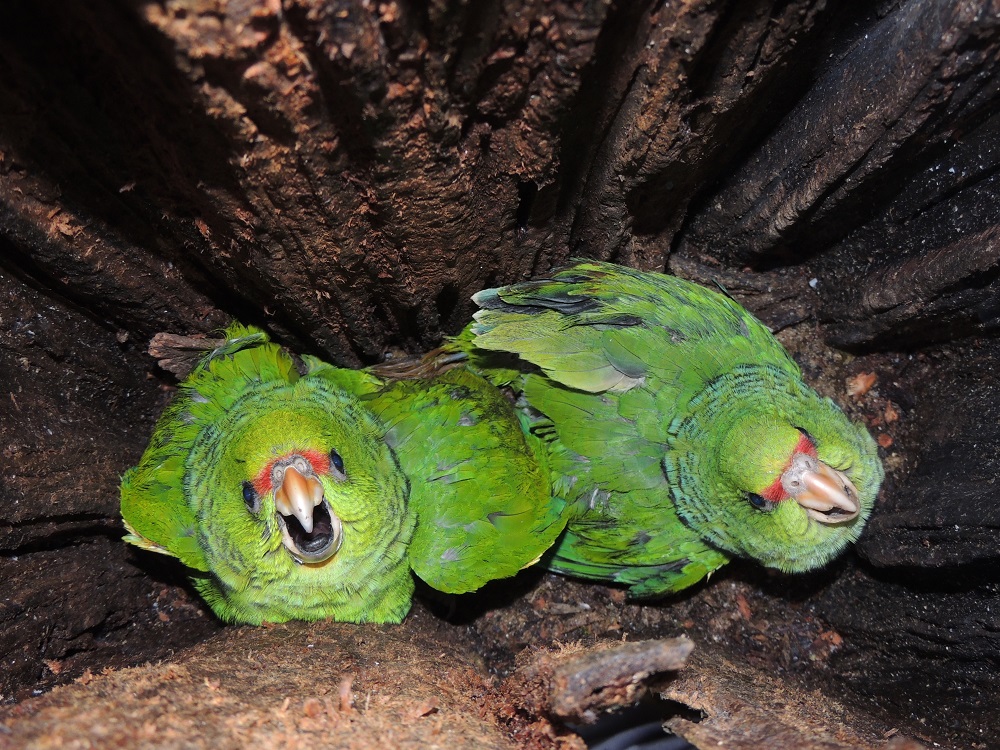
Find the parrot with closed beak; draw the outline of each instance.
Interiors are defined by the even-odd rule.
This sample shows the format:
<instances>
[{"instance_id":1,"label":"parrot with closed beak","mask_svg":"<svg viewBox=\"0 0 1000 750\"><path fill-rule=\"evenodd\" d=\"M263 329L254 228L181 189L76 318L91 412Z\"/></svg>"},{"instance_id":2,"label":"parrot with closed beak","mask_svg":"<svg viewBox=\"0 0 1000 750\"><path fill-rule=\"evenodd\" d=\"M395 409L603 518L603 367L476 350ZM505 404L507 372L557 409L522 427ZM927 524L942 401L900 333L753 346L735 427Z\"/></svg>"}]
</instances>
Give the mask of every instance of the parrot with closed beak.
<instances>
[{"instance_id":1,"label":"parrot with closed beak","mask_svg":"<svg viewBox=\"0 0 1000 750\"><path fill-rule=\"evenodd\" d=\"M493 386L470 372L446 373L434 381L391 382L368 372L336 368L308 355L296 360L257 329L232 324L221 341L214 339L160 418L140 463L124 474L121 490L121 511L131 544L176 557L187 567L195 587L222 620L245 623L325 619L353 622L399 622L410 609L414 585L411 569L435 587L455 594L475 590L491 579L509 576L538 559L561 530L562 502L551 495L546 471L509 404Z\"/></svg>"},{"instance_id":2,"label":"parrot with closed beak","mask_svg":"<svg viewBox=\"0 0 1000 750\"><path fill-rule=\"evenodd\" d=\"M542 562L552 570L573 576L623 584L634 598L656 597L680 590L702 579L734 557L745 557L790 573L821 567L858 537L873 506L884 474L873 439L862 425L850 421L835 403L804 384L799 368L765 326L728 297L683 279L599 262L578 261L545 278L480 292L472 298L479 308L469 329L447 346L444 361L464 358L468 367L515 392L527 429L545 442L553 492L567 502L568 528Z\"/></svg>"}]
</instances>

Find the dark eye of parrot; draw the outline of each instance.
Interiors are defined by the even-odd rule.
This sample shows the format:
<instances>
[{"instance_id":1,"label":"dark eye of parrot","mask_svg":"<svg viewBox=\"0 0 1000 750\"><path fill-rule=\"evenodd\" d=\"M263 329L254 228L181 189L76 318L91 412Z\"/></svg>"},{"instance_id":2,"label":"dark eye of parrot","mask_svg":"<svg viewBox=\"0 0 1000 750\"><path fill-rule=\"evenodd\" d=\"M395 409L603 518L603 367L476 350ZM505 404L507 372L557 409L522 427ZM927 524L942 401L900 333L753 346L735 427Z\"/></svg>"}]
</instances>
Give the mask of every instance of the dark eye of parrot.
<instances>
[{"instance_id":1,"label":"dark eye of parrot","mask_svg":"<svg viewBox=\"0 0 1000 750\"><path fill-rule=\"evenodd\" d=\"M345 475L344 464L343 459L339 453L335 450L331 450L330 455L331 465L342 479Z\"/></svg>"},{"instance_id":2,"label":"dark eye of parrot","mask_svg":"<svg viewBox=\"0 0 1000 750\"><path fill-rule=\"evenodd\" d=\"M258 494L252 483L248 481L242 481L242 493L244 501L249 511L255 514L259 512L260 508L260 499Z\"/></svg>"},{"instance_id":3,"label":"dark eye of parrot","mask_svg":"<svg viewBox=\"0 0 1000 750\"><path fill-rule=\"evenodd\" d=\"M762 512L768 512L773 511L777 504L755 493L747 493L747 499L752 507Z\"/></svg>"}]
</instances>

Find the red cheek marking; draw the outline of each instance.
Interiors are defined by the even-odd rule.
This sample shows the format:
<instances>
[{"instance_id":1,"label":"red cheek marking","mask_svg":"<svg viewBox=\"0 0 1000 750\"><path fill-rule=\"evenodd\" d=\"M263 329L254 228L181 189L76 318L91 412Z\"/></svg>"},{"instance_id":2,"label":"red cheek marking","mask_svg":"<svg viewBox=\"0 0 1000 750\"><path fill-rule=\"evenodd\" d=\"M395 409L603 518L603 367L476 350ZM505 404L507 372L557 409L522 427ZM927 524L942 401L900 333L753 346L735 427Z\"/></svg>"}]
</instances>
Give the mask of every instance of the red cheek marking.
<instances>
[{"instance_id":1,"label":"red cheek marking","mask_svg":"<svg viewBox=\"0 0 1000 750\"><path fill-rule=\"evenodd\" d=\"M291 451L270 461L261 471L253 481L254 487L258 494L263 496L273 490L272 479L271 479L274 466L278 462L287 460L289 456L296 454L301 456L309 462L314 472L318 475L329 473L330 467L330 458L328 454L315 450L307 449L299 451Z\"/></svg>"},{"instance_id":2,"label":"red cheek marking","mask_svg":"<svg viewBox=\"0 0 1000 750\"><path fill-rule=\"evenodd\" d=\"M801 453L816 458L817 454L816 448L811 439L804 434L801 434L799 440L794 449L793 455L796 453ZM791 458L788 463L791 464Z\"/></svg>"},{"instance_id":3,"label":"red cheek marking","mask_svg":"<svg viewBox=\"0 0 1000 750\"><path fill-rule=\"evenodd\" d=\"M263 496L272 491L271 472L274 463L272 460L260 473L253 481L254 487L259 496Z\"/></svg>"},{"instance_id":4,"label":"red cheek marking","mask_svg":"<svg viewBox=\"0 0 1000 750\"><path fill-rule=\"evenodd\" d=\"M781 481L781 476L790 467L792 459L796 453L801 453L816 458L817 454L816 448L813 442L805 434L801 434L792 454L779 475L771 484L760 493L760 496L771 502L778 502L789 499L790 495L785 490Z\"/></svg>"},{"instance_id":5,"label":"red cheek marking","mask_svg":"<svg viewBox=\"0 0 1000 750\"><path fill-rule=\"evenodd\" d=\"M780 475L775 481L761 492L760 496L769 501L777 503L790 497L785 491L781 481Z\"/></svg>"},{"instance_id":6,"label":"red cheek marking","mask_svg":"<svg viewBox=\"0 0 1000 750\"><path fill-rule=\"evenodd\" d=\"M315 473L318 475L329 473L330 469L330 458L329 454L314 450L308 449L299 452L311 465Z\"/></svg>"}]
</instances>

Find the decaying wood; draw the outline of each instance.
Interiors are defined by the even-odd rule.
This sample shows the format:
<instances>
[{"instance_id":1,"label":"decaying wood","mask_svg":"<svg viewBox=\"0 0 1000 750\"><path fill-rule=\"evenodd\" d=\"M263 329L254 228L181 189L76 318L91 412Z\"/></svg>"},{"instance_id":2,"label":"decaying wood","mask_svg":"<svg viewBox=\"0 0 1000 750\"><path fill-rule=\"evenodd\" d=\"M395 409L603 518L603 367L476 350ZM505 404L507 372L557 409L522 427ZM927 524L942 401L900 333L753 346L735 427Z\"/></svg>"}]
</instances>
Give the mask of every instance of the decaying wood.
<instances>
[{"instance_id":1,"label":"decaying wood","mask_svg":"<svg viewBox=\"0 0 1000 750\"><path fill-rule=\"evenodd\" d=\"M193 370L195 365L207 352L211 351L225 343L225 338L209 338L203 335L199 336L187 336L158 331L149 342L148 351L149 355L157 360L158 366L180 379L185 377Z\"/></svg>"},{"instance_id":2,"label":"decaying wood","mask_svg":"<svg viewBox=\"0 0 1000 750\"><path fill-rule=\"evenodd\" d=\"M724 747L739 750L882 750L922 750L925 746L915 741L893 742L890 737L896 732L885 732L877 725L870 724L864 712L859 712L822 693L793 689L784 681L710 653L702 655L696 651L687 670L661 688L663 697L680 703L699 716L696 720L678 717L667 721L667 727L700 748Z\"/></svg>"},{"instance_id":3,"label":"decaying wood","mask_svg":"<svg viewBox=\"0 0 1000 750\"><path fill-rule=\"evenodd\" d=\"M946 375L937 368L927 371L915 394L926 406L914 428L925 438L916 467L904 478L898 491L882 501L879 515L873 518L859 549L864 556L879 567L919 570L926 583L955 582L954 571L964 567L970 574L966 580L973 585L981 578L982 570L1000 561L1000 504L996 502L995 482L1000 473L1000 404L997 400L994 376L1000 366L1000 352L995 342L977 343L938 352L936 358L954 366ZM1000 623L1000 614L983 613L984 619Z\"/></svg>"},{"instance_id":4,"label":"decaying wood","mask_svg":"<svg viewBox=\"0 0 1000 750\"><path fill-rule=\"evenodd\" d=\"M140 456L163 400L158 381L148 376L151 360L139 353L125 330L101 324L79 308L47 295L0 271L0 383L0 605L0 662L0 693L6 701L67 679L88 668L127 663L124 646L141 631L154 659L201 638L216 628L177 586L152 577L134 564L135 557L124 548L118 514L119 474Z\"/></svg>"},{"instance_id":5,"label":"decaying wood","mask_svg":"<svg viewBox=\"0 0 1000 750\"><path fill-rule=\"evenodd\" d=\"M651 677L680 669L684 664L694 645L687 637L654 641L638 642L616 645L606 650L593 650L557 665L551 677L552 688L551 713L564 721L595 721L598 711L618 705L628 705L636 701L646 690Z\"/></svg>"},{"instance_id":6,"label":"decaying wood","mask_svg":"<svg viewBox=\"0 0 1000 750\"><path fill-rule=\"evenodd\" d=\"M568 723L593 723L602 712L634 704L649 688L651 679L681 669L694 646L690 638L681 637L627 643L599 642L585 649L569 647L554 651L528 649L518 656L519 665L503 684L499 692L508 695L516 710L532 720Z\"/></svg>"},{"instance_id":7,"label":"decaying wood","mask_svg":"<svg viewBox=\"0 0 1000 750\"><path fill-rule=\"evenodd\" d=\"M818 65L820 76L740 169L730 176L724 189L707 199L680 243L679 252L708 252L714 257L754 263L783 251L799 259L809 257L840 237L878 202L891 198L908 178L925 170L936 145L959 139L989 116L998 85L996 74L1000 61L996 48L982 41L995 36L1000 25L1000 3L915 0L858 30L857 34Z\"/></svg>"}]
</instances>

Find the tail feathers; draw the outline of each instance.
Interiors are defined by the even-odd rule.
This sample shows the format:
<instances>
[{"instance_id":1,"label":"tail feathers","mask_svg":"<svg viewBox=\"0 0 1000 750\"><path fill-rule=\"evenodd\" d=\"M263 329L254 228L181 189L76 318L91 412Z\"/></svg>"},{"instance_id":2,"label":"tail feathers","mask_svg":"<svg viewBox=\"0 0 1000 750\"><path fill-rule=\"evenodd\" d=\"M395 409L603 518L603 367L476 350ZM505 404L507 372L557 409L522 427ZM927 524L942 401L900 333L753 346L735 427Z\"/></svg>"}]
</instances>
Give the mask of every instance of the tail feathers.
<instances>
[{"instance_id":1,"label":"tail feathers","mask_svg":"<svg viewBox=\"0 0 1000 750\"><path fill-rule=\"evenodd\" d=\"M611 560L597 560L575 557L571 548L564 557L567 545L565 541L543 557L542 564L548 569L562 574L585 579L603 581L627 587L627 597L632 600L655 599L671 595L687 588L710 575L728 560L719 553L705 555L704 559L679 556L675 559L665 559L652 564L619 563Z\"/></svg>"},{"instance_id":2,"label":"tail feathers","mask_svg":"<svg viewBox=\"0 0 1000 750\"><path fill-rule=\"evenodd\" d=\"M515 286L484 290L474 295L472 299L481 309L535 314L548 310L557 312L564 315L576 315L599 308L599 302L592 298L571 293L564 279L556 281L546 279L532 282L524 282ZM512 302L507 301L508 296Z\"/></svg>"}]
</instances>

